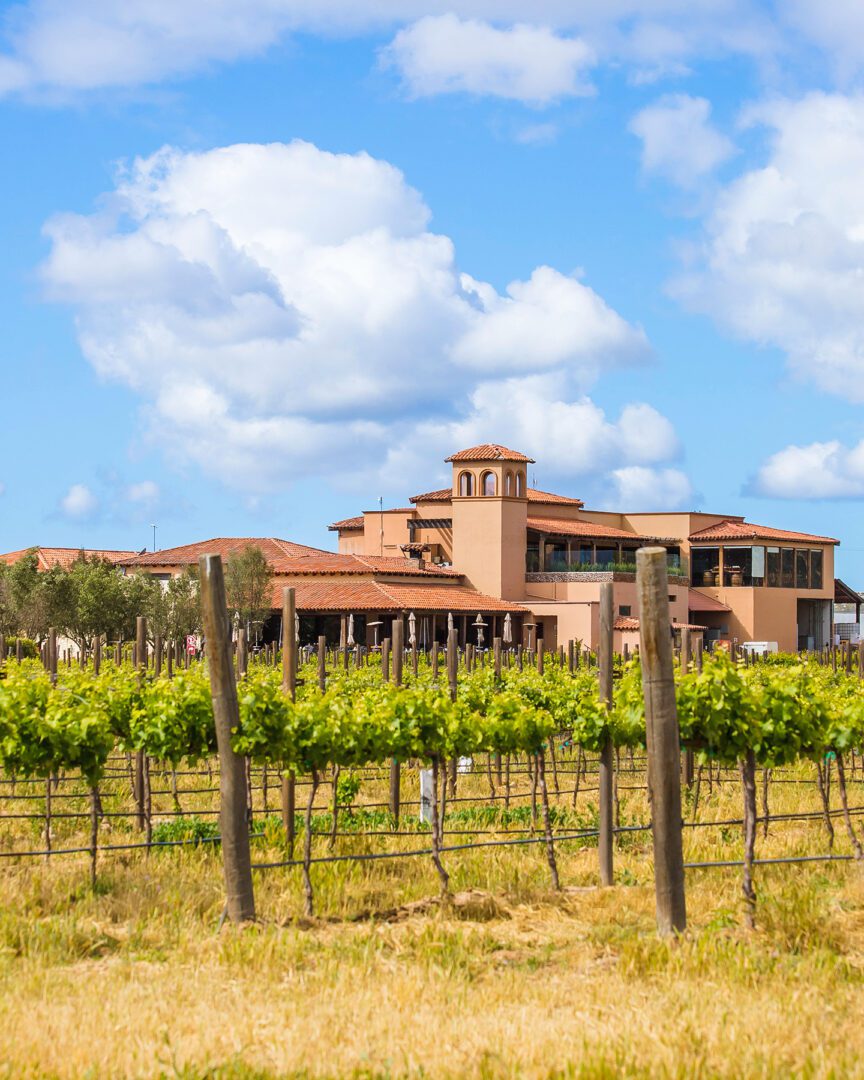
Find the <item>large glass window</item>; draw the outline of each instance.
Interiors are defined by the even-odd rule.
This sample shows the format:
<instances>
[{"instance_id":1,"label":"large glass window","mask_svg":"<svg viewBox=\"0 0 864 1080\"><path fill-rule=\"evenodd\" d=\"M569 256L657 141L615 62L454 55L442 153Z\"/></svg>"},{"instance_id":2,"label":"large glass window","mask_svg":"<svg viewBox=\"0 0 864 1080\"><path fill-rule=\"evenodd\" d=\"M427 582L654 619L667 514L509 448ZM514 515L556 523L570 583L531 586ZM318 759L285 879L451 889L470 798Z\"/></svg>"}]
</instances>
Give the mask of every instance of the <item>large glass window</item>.
<instances>
[{"instance_id":1,"label":"large glass window","mask_svg":"<svg viewBox=\"0 0 864 1080\"><path fill-rule=\"evenodd\" d=\"M567 570L567 546L566 542L557 542L547 541L545 545L545 550L546 564L545 569L550 572L562 572Z\"/></svg>"},{"instance_id":2,"label":"large glass window","mask_svg":"<svg viewBox=\"0 0 864 1080\"><path fill-rule=\"evenodd\" d=\"M780 551L779 547L768 547L766 554L767 583L769 587L781 587L781 566Z\"/></svg>"},{"instance_id":3,"label":"large glass window","mask_svg":"<svg viewBox=\"0 0 864 1080\"><path fill-rule=\"evenodd\" d=\"M790 588L794 587L794 549L789 549L783 548L781 551L781 585L785 588Z\"/></svg>"},{"instance_id":4,"label":"large glass window","mask_svg":"<svg viewBox=\"0 0 864 1080\"><path fill-rule=\"evenodd\" d=\"M692 569L691 580L692 585L705 587L719 584L717 577L719 570L719 547L691 547L691 565Z\"/></svg>"},{"instance_id":5,"label":"large glass window","mask_svg":"<svg viewBox=\"0 0 864 1080\"><path fill-rule=\"evenodd\" d=\"M745 586L762 585L764 581L764 547L737 547L725 546L723 552L724 584L728 586Z\"/></svg>"},{"instance_id":6,"label":"large glass window","mask_svg":"<svg viewBox=\"0 0 864 1080\"><path fill-rule=\"evenodd\" d=\"M822 549L811 549L810 556L811 579L810 586L814 589L821 589L823 586L823 553Z\"/></svg>"},{"instance_id":7,"label":"large glass window","mask_svg":"<svg viewBox=\"0 0 864 1080\"><path fill-rule=\"evenodd\" d=\"M596 562L601 566L607 566L616 562L618 549L617 546L606 546L596 545Z\"/></svg>"},{"instance_id":8,"label":"large glass window","mask_svg":"<svg viewBox=\"0 0 864 1080\"><path fill-rule=\"evenodd\" d=\"M795 584L797 589L806 589L810 587L809 561L809 552L806 550L797 549L795 553Z\"/></svg>"},{"instance_id":9,"label":"large glass window","mask_svg":"<svg viewBox=\"0 0 864 1080\"><path fill-rule=\"evenodd\" d=\"M539 572L540 568L539 557L539 544L537 541L531 542L529 540L526 550L526 573L533 573Z\"/></svg>"}]
</instances>

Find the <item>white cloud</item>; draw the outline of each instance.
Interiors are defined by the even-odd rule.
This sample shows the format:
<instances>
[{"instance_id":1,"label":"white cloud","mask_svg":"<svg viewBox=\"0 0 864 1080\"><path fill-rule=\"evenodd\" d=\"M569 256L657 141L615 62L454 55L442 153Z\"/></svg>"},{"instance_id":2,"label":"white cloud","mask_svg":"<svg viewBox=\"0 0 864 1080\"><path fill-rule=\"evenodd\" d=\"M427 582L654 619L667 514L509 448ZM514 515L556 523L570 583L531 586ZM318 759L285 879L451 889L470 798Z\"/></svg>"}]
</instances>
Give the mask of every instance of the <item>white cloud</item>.
<instances>
[{"instance_id":1,"label":"white cloud","mask_svg":"<svg viewBox=\"0 0 864 1080\"><path fill-rule=\"evenodd\" d=\"M126 491L126 498L134 504L145 506L154 504L158 502L160 495L160 490L158 484L151 480L145 480L130 485Z\"/></svg>"},{"instance_id":2,"label":"white cloud","mask_svg":"<svg viewBox=\"0 0 864 1080\"><path fill-rule=\"evenodd\" d=\"M578 35L602 59L631 66L637 74L680 73L690 59L704 55L770 56L783 47L783 33L756 0L434 0L245 0L242 5L233 0L123 0L122 4L96 0L28 0L5 14L6 49L0 53L0 93L53 94L150 85L264 53L294 32L354 34L395 30L429 18L485 23L478 35L483 62L466 55L462 71L439 66L438 78L467 83L485 73L482 82L511 89L522 81L532 92L557 96L581 81L569 68L576 49L566 41ZM547 74L538 71L536 60L512 57L513 42L524 47L530 33L542 37L530 47L533 56L543 54L553 70ZM516 35L509 46L500 45L497 33ZM463 46L468 35L464 31L458 39Z\"/></svg>"},{"instance_id":3,"label":"white cloud","mask_svg":"<svg viewBox=\"0 0 864 1080\"><path fill-rule=\"evenodd\" d=\"M499 97L541 106L562 98L590 94L594 89L584 75L594 58L591 50L581 39L559 36L546 27L518 24L509 28L499 28L475 19L461 19L454 14L424 17L400 32L382 53L382 60L399 71L411 97L422 97L459 92Z\"/></svg>"},{"instance_id":4,"label":"white cloud","mask_svg":"<svg viewBox=\"0 0 864 1080\"><path fill-rule=\"evenodd\" d=\"M607 501L608 508L633 512L683 509L693 505L694 493L688 477L681 470L673 468L656 468L641 466L628 466L616 470L612 473L615 489Z\"/></svg>"},{"instance_id":5,"label":"white cloud","mask_svg":"<svg viewBox=\"0 0 864 1080\"><path fill-rule=\"evenodd\" d=\"M73 305L82 350L99 373L136 388L146 400L152 427L169 450L244 489L271 490L299 473L354 472L383 457L393 438L409 437L421 418L448 424L465 414L468 397L504 378L546 373L558 377L562 402L583 393L600 372L642 362L649 353L645 338L581 281L544 266L499 294L492 286L459 273L451 239L426 231L430 211L398 170L365 154L335 155L299 141L288 145L236 145L200 154L168 149L132 164L98 214L56 216L45 228L53 246L42 273L49 296Z\"/></svg>"},{"instance_id":6,"label":"white cloud","mask_svg":"<svg viewBox=\"0 0 864 1080\"><path fill-rule=\"evenodd\" d=\"M790 445L768 458L760 467L751 485L755 493L775 498L812 499L864 498L864 439L851 449L834 440L801 446Z\"/></svg>"},{"instance_id":7,"label":"white cloud","mask_svg":"<svg viewBox=\"0 0 864 1080\"><path fill-rule=\"evenodd\" d=\"M80 483L76 483L71 486L66 494L61 500L60 506L65 515L72 518L82 519L92 517L98 508L98 501L88 486Z\"/></svg>"},{"instance_id":8,"label":"white cloud","mask_svg":"<svg viewBox=\"0 0 864 1080\"><path fill-rule=\"evenodd\" d=\"M658 174L685 188L693 187L734 153L734 146L731 141L714 128L710 121L711 106L708 100L681 94L665 96L636 114L628 128L642 140L642 167L646 172Z\"/></svg>"},{"instance_id":9,"label":"white cloud","mask_svg":"<svg viewBox=\"0 0 864 1080\"><path fill-rule=\"evenodd\" d=\"M864 193L864 97L813 93L797 101L777 100L751 110L746 121L769 129L768 161L727 185L718 195L706 224L705 241L695 266L673 284L673 292L692 309L708 313L744 339L784 350L794 375L854 401L864 401Z\"/></svg>"}]
</instances>

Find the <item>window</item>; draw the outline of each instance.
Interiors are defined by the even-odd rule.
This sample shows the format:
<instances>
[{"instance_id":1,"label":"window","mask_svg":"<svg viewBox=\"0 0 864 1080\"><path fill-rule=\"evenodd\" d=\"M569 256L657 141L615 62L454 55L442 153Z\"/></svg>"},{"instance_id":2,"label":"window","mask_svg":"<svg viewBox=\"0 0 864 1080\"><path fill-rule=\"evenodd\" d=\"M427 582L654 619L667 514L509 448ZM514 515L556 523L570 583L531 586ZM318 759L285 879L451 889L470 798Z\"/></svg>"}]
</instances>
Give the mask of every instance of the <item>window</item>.
<instances>
[{"instance_id":1,"label":"window","mask_svg":"<svg viewBox=\"0 0 864 1080\"><path fill-rule=\"evenodd\" d=\"M781 587L780 549L777 547L768 547L766 560L767 566L767 583L769 587Z\"/></svg>"},{"instance_id":2,"label":"window","mask_svg":"<svg viewBox=\"0 0 864 1080\"><path fill-rule=\"evenodd\" d=\"M798 549L795 552L795 586L799 589L806 589L810 587L809 561L809 551Z\"/></svg>"},{"instance_id":3,"label":"window","mask_svg":"<svg viewBox=\"0 0 864 1080\"><path fill-rule=\"evenodd\" d=\"M823 553L822 549L812 549L810 553L810 562L811 576L810 587L814 589L821 589L823 586Z\"/></svg>"},{"instance_id":4,"label":"window","mask_svg":"<svg viewBox=\"0 0 864 1080\"><path fill-rule=\"evenodd\" d=\"M618 612L620 617L631 617L632 606L630 605L619 605Z\"/></svg>"},{"instance_id":5,"label":"window","mask_svg":"<svg viewBox=\"0 0 864 1080\"><path fill-rule=\"evenodd\" d=\"M516 497L519 498L524 497L525 492L524 489L524 475L520 470L516 474Z\"/></svg>"},{"instance_id":6,"label":"window","mask_svg":"<svg viewBox=\"0 0 864 1080\"><path fill-rule=\"evenodd\" d=\"M726 546L723 551L724 579L724 584L732 587L743 586L747 587L764 584L764 547L737 547Z\"/></svg>"},{"instance_id":7,"label":"window","mask_svg":"<svg viewBox=\"0 0 864 1080\"><path fill-rule=\"evenodd\" d=\"M794 549L789 549L783 548L781 551L781 585L785 588L790 588L794 587Z\"/></svg>"},{"instance_id":8,"label":"window","mask_svg":"<svg viewBox=\"0 0 864 1080\"><path fill-rule=\"evenodd\" d=\"M459 478L459 492L460 496L472 496L474 493L474 478L472 474L468 472L463 472Z\"/></svg>"},{"instance_id":9,"label":"window","mask_svg":"<svg viewBox=\"0 0 864 1080\"><path fill-rule=\"evenodd\" d=\"M482 474L481 481L481 492L483 496L494 496L497 494L496 487L496 478L494 472L488 471Z\"/></svg>"},{"instance_id":10,"label":"window","mask_svg":"<svg viewBox=\"0 0 864 1080\"><path fill-rule=\"evenodd\" d=\"M550 572L563 572L567 570L567 546L566 542L554 542L546 541L545 548L546 564L545 569Z\"/></svg>"},{"instance_id":11,"label":"window","mask_svg":"<svg viewBox=\"0 0 864 1080\"><path fill-rule=\"evenodd\" d=\"M513 492L513 473L508 470L505 475L505 496L512 496Z\"/></svg>"},{"instance_id":12,"label":"window","mask_svg":"<svg viewBox=\"0 0 864 1080\"><path fill-rule=\"evenodd\" d=\"M668 601L671 603L675 603L676 599L675 595L671 594L668 594Z\"/></svg>"},{"instance_id":13,"label":"window","mask_svg":"<svg viewBox=\"0 0 864 1080\"><path fill-rule=\"evenodd\" d=\"M691 582L692 586L700 586L707 587L719 584L717 577L719 570L719 547L691 547L691 565L692 569Z\"/></svg>"},{"instance_id":14,"label":"window","mask_svg":"<svg viewBox=\"0 0 864 1080\"><path fill-rule=\"evenodd\" d=\"M527 543L526 554L526 573L534 573L539 572L540 568L539 559L539 543L536 541Z\"/></svg>"}]
</instances>

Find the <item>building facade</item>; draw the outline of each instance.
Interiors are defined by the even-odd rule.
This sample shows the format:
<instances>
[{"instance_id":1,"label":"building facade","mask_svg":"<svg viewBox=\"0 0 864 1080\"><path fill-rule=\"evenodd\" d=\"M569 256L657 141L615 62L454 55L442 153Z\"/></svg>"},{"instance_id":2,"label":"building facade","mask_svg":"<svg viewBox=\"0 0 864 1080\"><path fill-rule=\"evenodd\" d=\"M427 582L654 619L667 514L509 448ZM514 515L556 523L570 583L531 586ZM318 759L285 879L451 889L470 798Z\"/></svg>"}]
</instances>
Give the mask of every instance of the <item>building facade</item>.
<instances>
[{"instance_id":1,"label":"building facade","mask_svg":"<svg viewBox=\"0 0 864 1080\"><path fill-rule=\"evenodd\" d=\"M600 584L606 580L614 583L617 646L639 635L635 579L635 551L644 544L665 547L669 574L669 602L673 627L688 626L711 642L774 642L781 651L820 647L832 641L835 539L756 525L739 516L694 512L614 513L587 509L579 499L536 490L528 486L529 456L496 444L484 444L451 454L451 487L413 496L407 508L368 511L329 526L339 536L339 551L362 556L405 557L425 565L453 567L476 591L521 605L529 612L523 623L550 648L575 638L592 647L598 639Z\"/></svg>"}]
</instances>

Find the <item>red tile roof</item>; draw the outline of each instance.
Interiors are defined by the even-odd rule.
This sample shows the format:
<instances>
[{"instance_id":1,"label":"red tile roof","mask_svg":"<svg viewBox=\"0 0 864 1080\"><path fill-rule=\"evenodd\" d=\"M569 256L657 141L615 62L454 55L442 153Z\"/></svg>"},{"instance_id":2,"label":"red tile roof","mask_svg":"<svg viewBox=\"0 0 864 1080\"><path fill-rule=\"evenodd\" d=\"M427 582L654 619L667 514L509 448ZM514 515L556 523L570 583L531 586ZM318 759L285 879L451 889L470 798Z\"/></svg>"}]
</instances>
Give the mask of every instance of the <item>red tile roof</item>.
<instances>
[{"instance_id":1,"label":"red tile roof","mask_svg":"<svg viewBox=\"0 0 864 1080\"><path fill-rule=\"evenodd\" d=\"M839 544L838 540L828 537L778 529L754 524L740 520L730 519L690 534L690 541L758 540L757 539L814 543Z\"/></svg>"},{"instance_id":2,"label":"red tile roof","mask_svg":"<svg viewBox=\"0 0 864 1080\"><path fill-rule=\"evenodd\" d=\"M308 556L338 558L334 553L276 538L249 538L245 537L227 538L222 537L180 546L121 560L123 564L133 567L146 566L170 566L195 564L201 554L219 554L226 557L252 546L260 548L270 564L281 559L290 559Z\"/></svg>"},{"instance_id":3,"label":"red tile roof","mask_svg":"<svg viewBox=\"0 0 864 1080\"><path fill-rule=\"evenodd\" d=\"M733 609L706 593L701 592L697 589L691 588L688 595L688 610L691 612L729 612Z\"/></svg>"},{"instance_id":4,"label":"red tile roof","mask_svg":"<svg viewBox=\"0 0 864 1080\"><path fill-rule=\"evenodd\" d=\"M613 625L613 629L617 630L632 631L638 631L640 627L639 618L618 616ZM690 630L703 631L708 629L701 625L686 623L681 623L673 619L671 622L671 627L676 630L685 628Z\"/></svg>"},{"instance_id":5,"label":"red tile roof","mask_svg":"<svg viewBox=\"0 0 864 1080\"><path fill-rule=\"evenodd\" d=\"M386 574L444 578L463 577L460 572L452 568L429 563L419 566L417 561L401 556L371 556L352 554L337 554L318 557L314 556L271 560L274 573L298 575L358 575Z\"/></svg>"},{"instance_id":6,"label":"red tile roof","mask_svg":"<svg viewBox=\"0 0 864 1080\"><path fill-rule=\"evenodd\" d=\"M54 566L59 566L66 570L83 554L90 560L97 559L114 563L123 563L128 559L136 557L137 553L132 551L67 548L37 547L38 570L47 570ZM30 551L35 549L23 549L21 550L0 555L0 560L8 565L14 565Z\"/></svg>"},{"instance_id":7,"label":"red tile roof","mask_svg":"<svg viewBox=\"0 0 864 1080\"><path fill-rule=\"evenodd\" d=\"M527 527L540 532L594 539L610 539L636 541L651 540L652 538L583 519L574 520L551 518L543 518L530 516L527 520Z\"/></svg>"},{"instance_id":8,"label":"red tile roof","mask_svg":"<svg viewBox=\"0 0 864 1080\"><path fill-rule=\"evenodd\" d=\"M294 582L296 607L302 611L380 612L410 610L419 611L493 613L506 612L523 613L526 609L518 605L479 593L463 585L422 585L364 580L339 580L313 581ZM273 606L279 608L282 603L282 590L288 582L284 579L273 581Z\"/></svg>"},{"instance_id":9,"label":"red tile roof","mask_svg":"<svg viewBox=\"0 0 864 1080\"><path fill-rule=\"evenodd\" d=\"M363 514L344 519L333 523L328 526L329 531L336 531L361 530L364 528L364 517Z\"/></svg>"},{"instance_id":10,"label":"red tile roof","mask_svg":"<svg viewBox=\"0 0 864 1080\"><path fill-rule=\"evenodd\" d=\"M542 491L528 487L527 492L527 499L529 503L563 505L569 505L580 507L584 505L581 500ZM452 488L443 488L410 497L409 501L413 503L430 502L451 502Z\"/></svg>"},{"instance_id":11,"label":"red tile roof","mask_svg":"<svg viewBox=\"0 0 864 1080\"><path fill-rule=\"evenodd\" d=\"M459 451L445 459L449 462L472 461L483 461L504 460L520 462L534 462L534 460L526 455L497 444L483 444Z\"/></svg>"}]
</instances>

